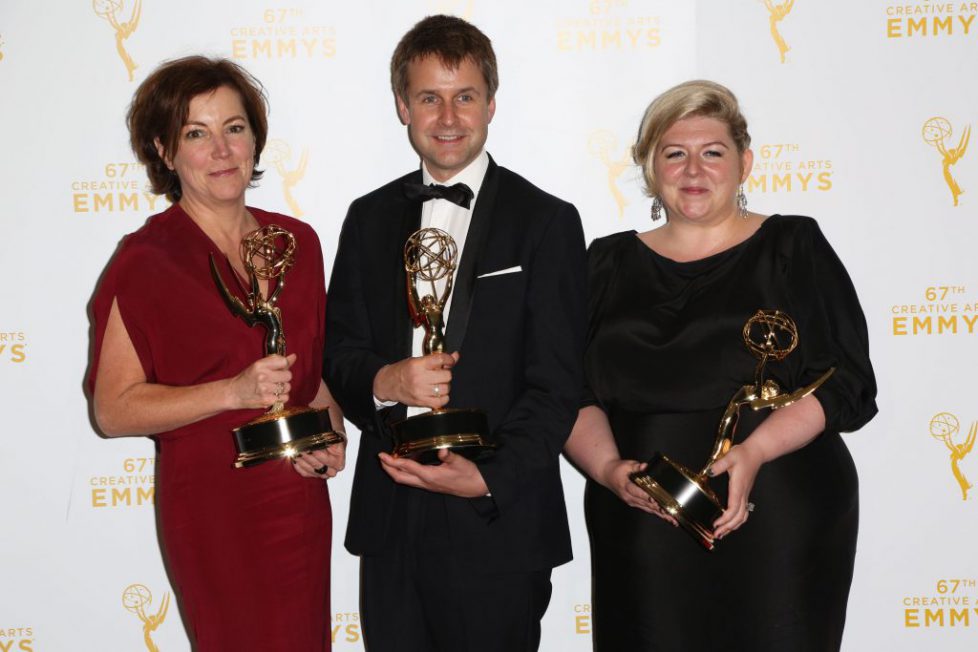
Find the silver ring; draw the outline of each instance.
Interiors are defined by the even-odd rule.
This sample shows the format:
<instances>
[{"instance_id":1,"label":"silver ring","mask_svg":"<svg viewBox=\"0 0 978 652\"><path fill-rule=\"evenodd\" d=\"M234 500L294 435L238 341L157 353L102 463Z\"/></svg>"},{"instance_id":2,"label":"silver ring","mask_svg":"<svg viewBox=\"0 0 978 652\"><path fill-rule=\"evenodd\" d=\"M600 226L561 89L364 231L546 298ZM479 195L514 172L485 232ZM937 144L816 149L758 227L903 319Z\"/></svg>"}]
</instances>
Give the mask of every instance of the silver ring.
<instances>
[{"instance_id":1,"label":"silver ring","mask_svg":"<svg viewBox=\"0 0 978 652\"><path fill-rule=\"evenodd\" d=\"M433 392L435 397L439 397L441 392L440 389L440 385L436 383L433 387Z\"/></svg>"},{"instance_id":2,"label":"silver ring","mask_svg":"<svg viewBox=\"0 0 978 652\"><path fill-rule=\"evenodd\" d=\"M747 502L746 507L748 513L752 513L755 509L755 504L752 502Z\"/></svg>"}]
</instances>

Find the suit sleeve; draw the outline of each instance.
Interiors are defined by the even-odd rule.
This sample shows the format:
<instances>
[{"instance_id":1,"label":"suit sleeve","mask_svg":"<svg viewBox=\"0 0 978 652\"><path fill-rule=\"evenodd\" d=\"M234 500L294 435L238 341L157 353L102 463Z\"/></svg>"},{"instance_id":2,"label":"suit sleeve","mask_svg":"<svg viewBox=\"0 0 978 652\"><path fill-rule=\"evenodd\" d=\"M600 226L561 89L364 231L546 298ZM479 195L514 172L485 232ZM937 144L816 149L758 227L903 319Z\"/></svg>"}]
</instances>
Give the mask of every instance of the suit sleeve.
<instances>
[{"instance_id":1,"label":"suit sleeve","mask_svg":"<svg viewBox=\"0 0 978 652\"><path fill-rule=\"evenodd\" d=\"M501 513L521 499L523 492L531 489L535 483L559 478L559 457L576 417L583 386L583 346L586 323L586 271L584 238L579 215L572 205L561 202L544 229L532 259L527 296L527 318L524 330L524 389L495 433L502 444L497 454L479 466L497 508Z\"/></svg>"},{"instance_id":2,"label":"suit sleeve","mask_svg":"<svg viewBox=\"0 0 978 652\"><path fill-rule=\"evenodd\" d=\"M324 379L346 415L361 431L376 418L376 409L373 400L373 380L377 373L388 361L372 349L371 325L364 296L364 281L361 250L363 245L357 217L357 201L349 209L342 229L330 281L326 309L326 343L323 368Z\"/></svg>"}]
</instances>

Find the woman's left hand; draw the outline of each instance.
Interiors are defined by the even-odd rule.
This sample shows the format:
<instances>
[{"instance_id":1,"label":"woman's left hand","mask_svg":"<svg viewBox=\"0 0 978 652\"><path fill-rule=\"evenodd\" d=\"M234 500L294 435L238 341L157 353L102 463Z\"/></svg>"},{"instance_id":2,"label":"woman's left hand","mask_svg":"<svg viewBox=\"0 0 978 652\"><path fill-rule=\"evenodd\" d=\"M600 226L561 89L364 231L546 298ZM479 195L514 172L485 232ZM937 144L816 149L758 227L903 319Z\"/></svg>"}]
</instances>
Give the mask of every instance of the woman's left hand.
<instances>
[{"instance_id":1,"label":"woman's left hand","mask_svg":"<svg viewBox=\"0 0 978 652\"><path fill-rule=\"evenodd\" d=\"M732 447L722 458L712 465L710 474L713 476L728 472L728 501L725 511L714 523L714 534L718 540L742 526L747 520L753 506L748 500L758 472L765 460L761 452L748 440L743 443Z\"/></svg>"},{"instance_id":2,"label":"woman's left hand","mask_svg":"<svg viewBox=\"0 0 978 652\"><path fill-rule=\"evenodd\" d=\"M304 453L294 458L293 463L295 469L301 476L309 478L329 479L334 477L345 468L345 454L346 442L344 441L332 445L325 449L317 450Z\"/></svg>"},{"instance_id":3,"label":"woman's left hand","mask_svg":"<svg viewBox=\"0 0 978 652\"><path fill-rule=\"evenodd\" d=\"M727 510L714 524L715 535L720 538L740 527L747 520L752 504L748 502L758 471L763 463L771 461L806 446L825 429L825 415L820 402L814 395L809 395L794 403L774 411L741 444L733 446L726 455L713 464L711 471L713 475L727 472L729 477Z\"/></svg>"}]
</instances>

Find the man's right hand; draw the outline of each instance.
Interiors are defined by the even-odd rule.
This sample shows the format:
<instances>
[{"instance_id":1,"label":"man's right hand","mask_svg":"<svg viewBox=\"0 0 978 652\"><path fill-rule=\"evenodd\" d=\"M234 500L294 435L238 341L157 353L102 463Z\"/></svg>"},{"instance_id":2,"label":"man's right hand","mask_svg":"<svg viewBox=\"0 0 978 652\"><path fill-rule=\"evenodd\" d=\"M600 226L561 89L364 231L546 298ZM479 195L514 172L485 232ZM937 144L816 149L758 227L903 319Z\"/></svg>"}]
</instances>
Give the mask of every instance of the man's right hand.
<instances>
[{"instance_id":1,"label":"man's right hand","mask_svg":"<svg viewBox=\"0 0 978 652\"><path fill-rule=\"evenodd\" d=\"M459 352L449 353L433 353L427 356L408 358L381 368L374 378L373 391L375 398L383 402L395 401L409 406L433 408L441 408L448 405L452 375L451 368L459 361Z\"/></svg>"}]
</instances>

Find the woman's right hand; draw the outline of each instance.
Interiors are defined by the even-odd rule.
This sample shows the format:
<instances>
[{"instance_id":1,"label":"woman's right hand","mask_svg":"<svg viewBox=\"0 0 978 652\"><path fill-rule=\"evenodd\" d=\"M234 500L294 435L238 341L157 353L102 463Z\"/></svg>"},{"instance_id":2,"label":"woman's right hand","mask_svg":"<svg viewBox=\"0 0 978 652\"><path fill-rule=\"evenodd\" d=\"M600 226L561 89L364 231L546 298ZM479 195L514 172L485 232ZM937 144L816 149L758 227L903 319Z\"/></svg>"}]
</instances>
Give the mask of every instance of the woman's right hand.
<instances>
[{"instance_id":1,"label":"woman's right hand","mask_svg":"<svg viewBox=\"0 0 978 652\"><path fill-rule=\"evenodd\" d=\"M631 480L632 474L646 470L647 464L631 460L616 459L608 462L603 470L600 483L613 492L624 502L628 505L654 515L674 525L678 525L674 517L665 512L648 494Z\"/></svg>"},{"instance_id":2,"label":"woman's right hand","mask_svg":"<svg viewBox=\"0 0 978 652\"><path fill-rule=\"evenodd\" d=\"M294 353L286 357L275 354L257 360L236 376L230 379L229 390L231 401L231 409L266 408L277 402L287 403L291 386L292 373L290 368L297 358Z\"/></svg>"},{"instance_id":3,"label":"woman's right hand","mask_svg":"<svg viewBox=\"0 0 978 652\"><path fill-rule=\"evenodd\" d=\"M606 413L598 405L588 405L581 409L564 449L565 455L589 477L614 493L627 505L659 517L677 526L676 520L662 509L646 492L631 481L631 474L645 470L647 465L633 460L621 459Z\"/></svg>"}]
</instances>

